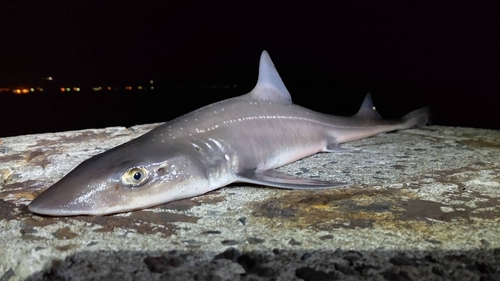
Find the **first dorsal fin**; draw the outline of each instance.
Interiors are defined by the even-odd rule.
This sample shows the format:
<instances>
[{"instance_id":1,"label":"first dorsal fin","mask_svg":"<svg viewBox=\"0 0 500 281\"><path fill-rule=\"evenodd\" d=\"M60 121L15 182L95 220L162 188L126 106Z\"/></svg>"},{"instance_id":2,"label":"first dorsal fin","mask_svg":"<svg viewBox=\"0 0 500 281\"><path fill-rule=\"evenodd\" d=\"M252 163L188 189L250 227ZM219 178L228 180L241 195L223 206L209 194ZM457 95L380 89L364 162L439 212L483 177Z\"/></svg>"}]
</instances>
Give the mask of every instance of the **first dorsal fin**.
<instances>
[{"instance_id":1,"label":"first dorsal fin","mask_svg":"<svg viewBox=\"0 0 500 281\"><path fill-rule=\"evenodd\" d=\"M260 58L258 81L255 87L248 95L252 98L261 100L265 100L284 103L292 103L291 97L281 78L278 73L267 51L263 51Z\"/></svg>"},{"instance_id":2,"label":"first dorsal fin","mask_svg":"<svg viewBox=\"0 0 500 281\"><path fill-rule=\"evenodd\" d=\"M355 116L356 117L364 118L369 119L381 119L381 117L379 113L378 113L373 105L373 103L371 97L371 93L368 93L365 98L359 110Z\"/></svg>"}]
</instances>

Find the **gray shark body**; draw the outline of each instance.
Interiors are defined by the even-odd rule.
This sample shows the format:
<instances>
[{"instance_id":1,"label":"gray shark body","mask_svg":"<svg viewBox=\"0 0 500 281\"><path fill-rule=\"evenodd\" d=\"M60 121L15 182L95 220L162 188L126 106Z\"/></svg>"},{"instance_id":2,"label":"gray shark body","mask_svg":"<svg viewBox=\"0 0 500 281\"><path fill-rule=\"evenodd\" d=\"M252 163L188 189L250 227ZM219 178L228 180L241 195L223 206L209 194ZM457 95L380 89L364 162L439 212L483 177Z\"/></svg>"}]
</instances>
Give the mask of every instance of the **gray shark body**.
<instances>
[{"instance_id":1,"label":"gray shark body","mask_svg":"<svg viewBox=\"0 0 500 281\"><path fill-rule=\"evenodd\" d=\"M344 183L301 178L279 172L275 168L319 152L334 152L339 150L338 144L371 136L390 131L422 126L426 124L428 117L427 109L419 109L398 120L382 120L374 108L368 94L358 113L351 117L340 117L315 112L292 103L291 98L266 51L261 56L258 84L250 93L211 104L166 123L138 138L86 160L31 202L29 209L34 213L56 216L79 215L103 215L145 208L184 198L197 196L235 182L244 182L289 189L312 189L342 186Z\"/></svg>"}]
</instances>

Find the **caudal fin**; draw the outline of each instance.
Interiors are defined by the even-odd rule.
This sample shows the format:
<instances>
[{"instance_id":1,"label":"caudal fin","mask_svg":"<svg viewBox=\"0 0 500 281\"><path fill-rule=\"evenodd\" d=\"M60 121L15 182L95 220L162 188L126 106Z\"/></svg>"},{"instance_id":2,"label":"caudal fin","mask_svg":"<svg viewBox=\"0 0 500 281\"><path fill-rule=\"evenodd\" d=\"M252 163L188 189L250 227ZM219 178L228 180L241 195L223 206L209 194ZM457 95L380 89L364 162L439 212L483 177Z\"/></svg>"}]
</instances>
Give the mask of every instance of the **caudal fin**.
<instances>
[{"instance_id":1,"label":"caudal fin","mask_svg":"<svg viewBox=\"0 0 500 281\"><path fill-rule=\"evenodd\" d=\"M418 109L407 114L402 118L405 128L418 128L424 126L429 123L430 123L430 111L429 107L424 107L419 109Z\"/></svg>"}]
</instances>

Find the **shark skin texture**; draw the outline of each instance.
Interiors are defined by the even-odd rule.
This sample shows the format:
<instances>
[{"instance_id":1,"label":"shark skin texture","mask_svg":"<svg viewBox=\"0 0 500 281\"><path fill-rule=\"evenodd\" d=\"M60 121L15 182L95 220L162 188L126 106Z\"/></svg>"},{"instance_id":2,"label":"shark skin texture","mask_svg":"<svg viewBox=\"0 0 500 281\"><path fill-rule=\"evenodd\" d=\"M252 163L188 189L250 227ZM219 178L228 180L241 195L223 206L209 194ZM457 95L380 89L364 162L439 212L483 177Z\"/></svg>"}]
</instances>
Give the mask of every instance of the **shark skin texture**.
<instances>
[{"instance_id":1,"label":"shark skin texture","mask_svg":"<svg viewBox=\"0 0 500 281\"><path fill-rule=\"evenodd\" d=\"M429 113L427 108L418 109L397 120L383 120L373 107L371 96L367 95L358 113L351 117L335 116L316 112L292 103L291 97L267 52L263 51L260 60L258 81L254 89L246 94L211 104L170 121L135 139L86 160L32 201L28 207L33 213L52 216L105 215L142 209L181 199L197 196L236 182L240 182L289 189L312 189L333 188L347 185L346 183L302 178L277 171L276 168L319 152L337 152L342 151L338 144L373 136L386 132L424 126L428 121Z\"/></svg>"}]
</instances>

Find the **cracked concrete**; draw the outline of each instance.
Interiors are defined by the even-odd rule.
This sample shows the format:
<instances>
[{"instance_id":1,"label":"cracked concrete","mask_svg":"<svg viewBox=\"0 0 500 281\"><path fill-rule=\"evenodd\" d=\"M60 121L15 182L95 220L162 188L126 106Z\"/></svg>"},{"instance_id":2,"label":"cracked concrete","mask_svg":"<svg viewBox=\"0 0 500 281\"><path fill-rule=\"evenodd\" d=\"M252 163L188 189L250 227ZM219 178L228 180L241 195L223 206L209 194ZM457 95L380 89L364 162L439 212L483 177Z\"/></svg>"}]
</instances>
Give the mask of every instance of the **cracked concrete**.
<instances>
[{"instance_id":1,"label":"cracked concrete","mask_svg":"<svg viewBox=\"0 0 500 281\"><path fill-rule=\"evenodd\" d=\"M0 280L186 280L361 280L365 279L384 280L491 280L500 279L500 163L500 131L433 126L387 134L342 145L352 151L345 153L320 153L280 168L284 172L301 176L349 182L349 186L337 189L313 191L285 190L241 184L226 187L199 197L177 201L146 210L103 217L42 217L29 212L26 206L33 198L85 159L138 136L158 125L154 124L123 128L119 127L1 138L0 146Z\"/></svg>"}]
</instances>

